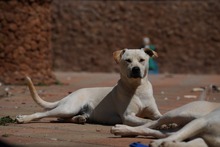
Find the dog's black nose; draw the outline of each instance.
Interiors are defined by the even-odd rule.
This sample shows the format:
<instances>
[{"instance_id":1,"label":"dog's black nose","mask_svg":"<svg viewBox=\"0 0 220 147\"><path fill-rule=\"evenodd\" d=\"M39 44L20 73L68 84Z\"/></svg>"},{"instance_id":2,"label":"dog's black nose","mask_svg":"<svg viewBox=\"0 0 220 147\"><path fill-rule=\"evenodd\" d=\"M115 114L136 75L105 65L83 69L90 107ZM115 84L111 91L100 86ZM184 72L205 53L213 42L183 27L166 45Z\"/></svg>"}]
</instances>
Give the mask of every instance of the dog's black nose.
<instances>
[{"instance_id":1,"label":"dog's black nose","mask_svg":"<svg viewBox=\"0 0 220 147\"><path fill-rule=\"evenodd\" d=\"M132 68L132 73L140 73L140 68L136 66Z\"/></svg>"},{"instance_id":2,"label":"dog's black nose","mask_svg":"<svg viewBox=\"0 0 220 147\"><path fill-rule=\"evenodd\" d=\"M136 66L132 68L132 72L131 77L136 78L140 78L141 76L140 68Z\"/></svg>"}]
</instances>

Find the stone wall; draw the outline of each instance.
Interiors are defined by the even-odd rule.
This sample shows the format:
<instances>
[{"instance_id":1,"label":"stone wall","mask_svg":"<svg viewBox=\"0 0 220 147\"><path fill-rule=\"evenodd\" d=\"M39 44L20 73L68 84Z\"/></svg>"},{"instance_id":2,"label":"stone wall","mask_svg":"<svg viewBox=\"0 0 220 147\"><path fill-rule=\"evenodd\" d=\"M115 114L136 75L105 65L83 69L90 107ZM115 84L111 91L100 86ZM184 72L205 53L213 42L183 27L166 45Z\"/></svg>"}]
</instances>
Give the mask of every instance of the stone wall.
<instances>
[{"instance_id":1,"label":"stone wall","mask_svg":"<svg viewBox=\"0 0 220 147\"><path fill-rule=\"evenodd\" d=\"M8 84L24 84L25 80L24 79L25 75L29 75L33 79L34 83L39 84L50 84L55 82L55 78L52 72L52 53L50 43L51 21L50 23L51 17L50 8L51 4L51 0L1 0L0 3L0 82Z\"/></svg>"},{"instance_id":2,"label":"stone wall","mask_svg":"<svg viewBox=\"0 0 220 147\"><path fill-rule=\"evenodd\" d=\"M119 70L112 58L112 51L125 48L139 48L142 44L142 40L143 36L150 36L152 43L156 45L159 56L157 60L161 72L180 73L220 73L220 60L218 60L220 53L220 4L218 0L184 1L96 1L90 1L54 0L52 4L52 46L54 53L54 61L53 66L55 70L68 71L72 71L113 72Z\"/></svg>"}]
</instances>

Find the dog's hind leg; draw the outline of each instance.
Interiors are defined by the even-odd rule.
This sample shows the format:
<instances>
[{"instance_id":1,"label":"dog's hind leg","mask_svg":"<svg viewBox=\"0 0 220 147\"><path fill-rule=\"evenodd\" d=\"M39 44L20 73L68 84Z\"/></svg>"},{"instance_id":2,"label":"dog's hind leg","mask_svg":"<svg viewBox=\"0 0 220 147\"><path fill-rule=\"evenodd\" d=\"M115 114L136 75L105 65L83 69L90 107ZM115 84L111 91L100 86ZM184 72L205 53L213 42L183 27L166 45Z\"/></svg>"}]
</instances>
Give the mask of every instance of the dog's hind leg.
<instances>
[{"instance_id":1,"label":"dog's hind leg","mask_svg":"<svg viewBox=\"0 0 220 147\"><path fill-rule=\"evenodd\" d=\"M61 117L57 119L58 120L54 122L68 123L72 122L73 123L81 124L85 124L89 116L86 115L88 114L85 114L81 115L76 115L72 117Z\"/></svg>"},{"instance_id":2,"label":"dog's hind leg","mask_svg":"<svg viewBox=\"0 0 220 147\"><path fill-rule=\"evenodd\" d=\"M36 120L47 117L51 117L66 118L70 118L77 114L80 110L80 108L72 108L72 110L70 110L64 106L59 106L54 109L44 112L39 112L29 115L19 115L16 117L16 121L19 123L27 123L33 120Z\"/></svg>"},{"instance_id":3,"label":"dog's hind leg","mask_svg":"<svg viewBox=\"0 0 220 147\"><path fill-rule=\"evenodd\" d=\"M196 138L198 139L194 139L190 141L186 142L182 142L170 141L166 141L161 144L161 147L208 147L208 146L205 141L201 138Z\"/></svg>"},{"instance_id":4,"label":"dog's hind leg","mask_svg":"<svg viewBox=\"0 0 220 147\"><path fill-rule=\"evenodd\" d=\"M92 114L93 109L91 105L87 104L88 105L84 105L82 109L79 111L78 115L75 116L68 120L71 122L80 124L84 124L87 120L88 119L89 119L91 114Z\"/></svg>"},{"instance_id":5,"label":"dog's hind leg","mask_svg":"<svg viewBox=\"0 0 220 147\"><path fill-rule=\"evenodd\" d=\"M44 117L47 117L48 115L48 111L46 112L39 112L29 115L20 115L16 116L16 119L17 123L27 123L33 120L38 120Z\"/></svg>"},{"instance_id":6,"label":"dog's hind leg","mask_svg":"<svg viewBox=\"0 0 220 147\"><path fill-rule=\"evenodd\" d=\"M64 115L61 113L54 113L54 110L50 110L50 111L43 112L39 112L29 115L20 115L16 116L16 119L17 123L27 123L34 120L38 120L46 117L57 117L61 116L63 117ZM67 115L65 116L67 117L69 116Z\"/></svg>"}]
</instances>

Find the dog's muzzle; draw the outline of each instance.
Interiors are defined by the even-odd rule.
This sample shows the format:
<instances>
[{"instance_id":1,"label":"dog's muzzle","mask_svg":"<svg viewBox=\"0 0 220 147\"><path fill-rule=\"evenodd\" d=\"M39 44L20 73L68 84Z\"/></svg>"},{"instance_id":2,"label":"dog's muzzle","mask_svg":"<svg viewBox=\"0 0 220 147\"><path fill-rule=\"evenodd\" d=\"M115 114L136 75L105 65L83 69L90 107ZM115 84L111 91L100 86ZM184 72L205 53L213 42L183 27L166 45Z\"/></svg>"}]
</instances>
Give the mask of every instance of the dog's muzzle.
<instances>
[{"instance_id":1,"label":"dog's muzzle","mask_svg":"<svg viewBox=\"0 0 220 147\"><path fill-rule=\"evenodd\" d=\"M141 73L141 71L139 67L136 66L132 68L131 73L131 78L142 78Z\"/></svg>"}]
</instances>

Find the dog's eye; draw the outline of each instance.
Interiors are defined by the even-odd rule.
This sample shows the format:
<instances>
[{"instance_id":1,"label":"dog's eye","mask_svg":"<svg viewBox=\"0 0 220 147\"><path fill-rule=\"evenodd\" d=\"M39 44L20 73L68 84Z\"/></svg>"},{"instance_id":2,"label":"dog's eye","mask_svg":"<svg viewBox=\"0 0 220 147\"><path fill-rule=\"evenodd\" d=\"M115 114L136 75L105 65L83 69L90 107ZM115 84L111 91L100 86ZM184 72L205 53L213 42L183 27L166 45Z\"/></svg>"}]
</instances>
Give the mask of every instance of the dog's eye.
<instances>
[{"instance_id":1,"label":"dog's eye","mask_svg":"<svg viewBox=\"0 0 220 147\"><path fill-rule=\"evenodd\" d=\"M129 63L133 62L130 60L132 59L126 59L125 61Z\"/></svg>"},{"instance_id":2,"label":"dog's eye","mask_svg":"<svg viewBox=\"0 0 220 147\"><path fill-rule=\"evenodd\" d=\"M144 62L145 60L144 59L140 59L139 62Z\"/></svg>"}]
</instances>

